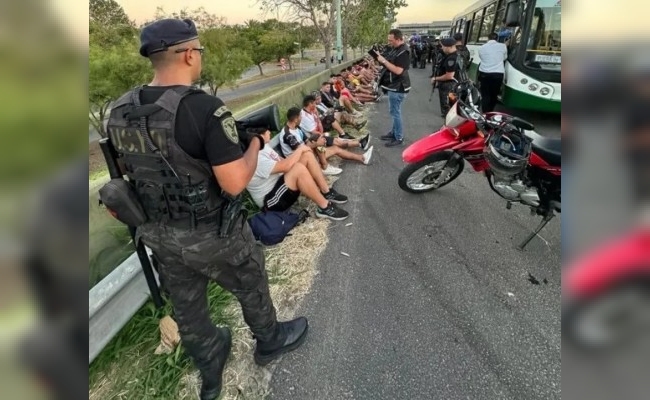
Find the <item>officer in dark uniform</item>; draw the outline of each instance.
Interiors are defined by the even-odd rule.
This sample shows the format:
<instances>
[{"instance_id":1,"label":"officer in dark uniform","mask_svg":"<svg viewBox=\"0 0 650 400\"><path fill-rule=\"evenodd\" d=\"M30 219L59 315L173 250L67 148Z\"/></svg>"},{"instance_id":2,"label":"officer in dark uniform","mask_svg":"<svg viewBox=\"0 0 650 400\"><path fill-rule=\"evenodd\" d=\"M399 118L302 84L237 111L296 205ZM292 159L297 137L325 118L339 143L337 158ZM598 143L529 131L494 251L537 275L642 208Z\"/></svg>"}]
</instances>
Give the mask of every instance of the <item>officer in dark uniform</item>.
<instances>
[{"instance_id":1,"label":"officer in dark uniform","mask_svg":"<svg viewBox=\"0 0 650 400\"><path fill-rule=\"evenodd\" d=\"M456 50L456 41L452 38L445 38L441 40L441 48L444 55L441 60L439 67L436 71L437 75L431 78L431 84L436 85L439 91L439 95L441 110L441 116L444 118L449 110L448 95L454 87L455 83L459 81L460 76L460 72L458 64L458 56Z\"/></svg>"},{"instance_id":2,"label":"officer in dark uniform","mask_svg":"<svg viewBox=\"0 0 650 400\"><path fill-rule=\"evenodd\" d=\"M152 83L127 93L115 102L111 112L108 127L109 136L120 156L127 174L147 215L147 222L138 227L137 240L142 240L152 251L159 264L159 271L172 302L183 345L202 374L201 399L215 399L220 395L223 370L231 348L231 335L229 329L216 327L211 320L208 308L207 286L210 279L232 293L240 302L245 320L257 340L254 358L258 364L264 365L301 345L307 333L307 320L303 317L287 322L278 322L269 291L263 250L256 244L241 206L241 194L256 170L258 152L270 139L268 131L252 138L246 151L242 148L233 116L221 100L191 86L200 77L203 52L194 23L190 20L164 19L151 24L142 29L140 54L150 59L155 73Z\"/></svg>"}]
</instances>

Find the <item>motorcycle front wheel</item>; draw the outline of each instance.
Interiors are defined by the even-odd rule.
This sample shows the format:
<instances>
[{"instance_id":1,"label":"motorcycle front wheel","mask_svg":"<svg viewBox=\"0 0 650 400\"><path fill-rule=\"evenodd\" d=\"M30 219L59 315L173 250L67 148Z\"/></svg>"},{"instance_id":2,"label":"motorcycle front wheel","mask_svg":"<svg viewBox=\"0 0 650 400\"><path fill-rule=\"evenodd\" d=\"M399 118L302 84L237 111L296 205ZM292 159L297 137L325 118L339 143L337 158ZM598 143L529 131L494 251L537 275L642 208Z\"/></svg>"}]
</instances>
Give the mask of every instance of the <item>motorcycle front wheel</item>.
<instances>
[{"instance_id":1,"label":"motorcycle front wheel","mask_svg":"<svg viewBox=\"0 0 650 400\"><path fill-rule=\"evenodd\" d=\"M461 160L446 180L436 187L434 183L444 168L444 167L453 154L453 151L443 151L431 155L425 159L417 163L407 165L400 173L398 181L399 187L403 190L412 193L422 193L434 190L444 186L456 179L462 172L464 168L464 160Z\"/></svg>"}]
</instances>

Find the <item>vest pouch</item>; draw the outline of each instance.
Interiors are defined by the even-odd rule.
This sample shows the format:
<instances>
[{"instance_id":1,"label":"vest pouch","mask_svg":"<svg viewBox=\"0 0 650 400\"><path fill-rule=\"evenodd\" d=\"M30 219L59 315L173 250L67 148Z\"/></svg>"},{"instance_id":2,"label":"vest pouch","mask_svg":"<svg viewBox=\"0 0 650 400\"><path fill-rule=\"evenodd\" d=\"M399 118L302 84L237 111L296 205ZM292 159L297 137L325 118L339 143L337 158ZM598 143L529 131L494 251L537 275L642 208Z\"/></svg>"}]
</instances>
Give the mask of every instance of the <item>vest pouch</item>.
<instances>
[{"instance_id":1,"label":"vest pouch","mask_svg":"<svg viewBox=\"0 0 650 400\"><path fill-rule=\"evenodd\" d=\"M112 179L99 190L100 201L105 205L113 217L127 225L135 227L141 226L148 221L147 216L134 188L133 184L123 179L118 178Z\"/></svg>"}]
</instances>

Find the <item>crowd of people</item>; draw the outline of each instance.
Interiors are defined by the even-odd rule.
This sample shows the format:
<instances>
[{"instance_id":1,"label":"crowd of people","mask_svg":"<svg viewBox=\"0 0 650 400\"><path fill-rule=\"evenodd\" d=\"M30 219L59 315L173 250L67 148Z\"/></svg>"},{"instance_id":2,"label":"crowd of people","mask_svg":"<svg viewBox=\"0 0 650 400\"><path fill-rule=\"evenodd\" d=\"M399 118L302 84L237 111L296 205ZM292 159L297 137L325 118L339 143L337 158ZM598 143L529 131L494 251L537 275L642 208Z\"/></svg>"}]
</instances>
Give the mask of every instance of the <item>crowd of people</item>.
<instances>
[{"instance_id":1,"label":"crowd of people","mask_svg":"<svg viewBox=\"0 0 650 400\"><path fill-rule=\"evenodd\" d=\"M266 211L283 211L289 209L302 194L316 204L316 217L343 220L350 214L338 206L347 202L347 197L328 186L325 176L342 174L342 169L332 165L329 160L334 156L365 165L369 165L373 152L369 133L356 139L345 130L350 127L360 131L367 123L362 111L365 105L373 103L381 96L377 84L379 71L371 57L356 63L340 73L331 75L328 81L322 83L320 89L309 94L303 98L302 107L292 107L287 112L285 125L278 134L277 146L265 144L260 150L256 169L247 189L257 206ZM265 128L251 130L250 134L271 135Z\"/></svg>"}]
</instances>

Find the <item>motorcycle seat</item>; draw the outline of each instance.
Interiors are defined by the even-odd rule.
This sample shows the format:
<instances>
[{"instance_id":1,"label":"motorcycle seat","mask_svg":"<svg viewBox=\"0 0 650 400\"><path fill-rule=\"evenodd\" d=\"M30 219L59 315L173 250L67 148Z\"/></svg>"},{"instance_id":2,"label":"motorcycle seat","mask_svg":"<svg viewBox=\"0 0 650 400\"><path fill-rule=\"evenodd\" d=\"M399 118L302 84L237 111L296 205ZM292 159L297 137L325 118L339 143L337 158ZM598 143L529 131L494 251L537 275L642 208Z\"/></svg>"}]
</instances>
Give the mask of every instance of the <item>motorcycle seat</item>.
<instances>
[{"instance_id":1,"label":"motorcycle seat","mask_svg":"<svg viewBox=\"0 0 650 400\"><path fill-rule=\"evenodd\" d=\"M526 131L526 135L533 140L532 145L533 151L539 155L543 159L553 166L561 166L561 139L557 138L551 138L542 136L533 131Z\"/></svg>"}]
</instances>

